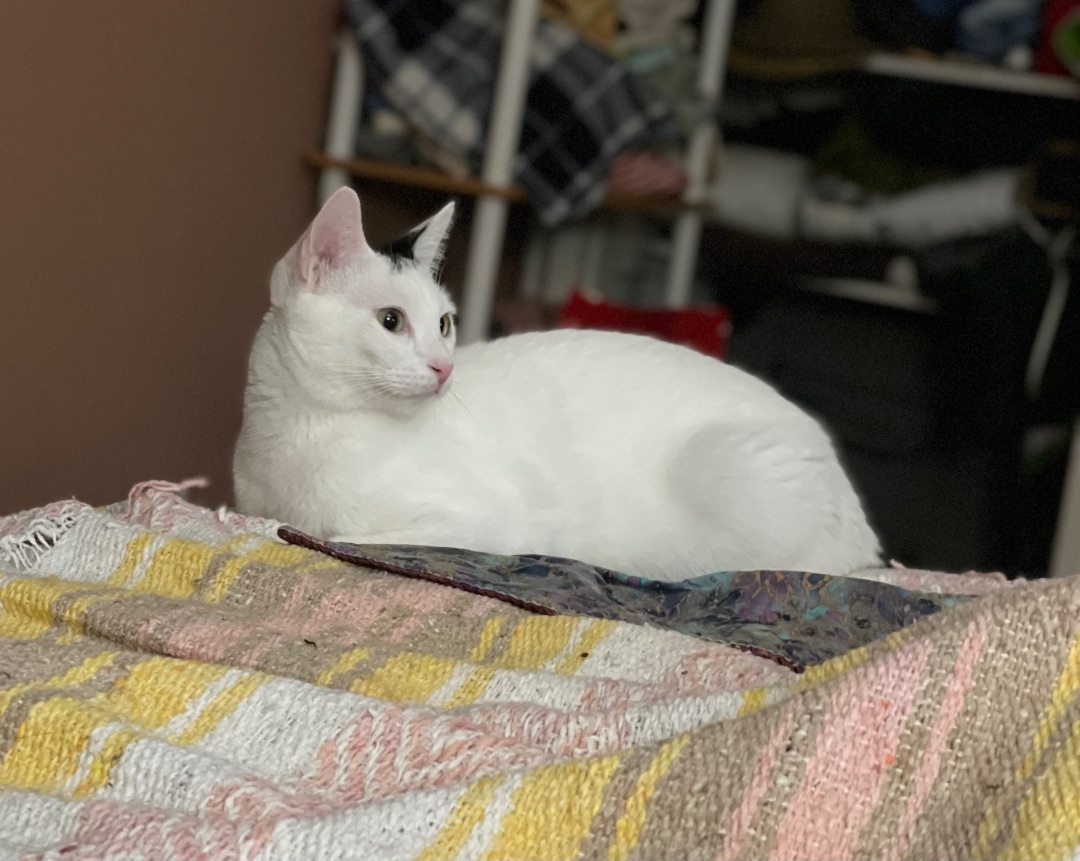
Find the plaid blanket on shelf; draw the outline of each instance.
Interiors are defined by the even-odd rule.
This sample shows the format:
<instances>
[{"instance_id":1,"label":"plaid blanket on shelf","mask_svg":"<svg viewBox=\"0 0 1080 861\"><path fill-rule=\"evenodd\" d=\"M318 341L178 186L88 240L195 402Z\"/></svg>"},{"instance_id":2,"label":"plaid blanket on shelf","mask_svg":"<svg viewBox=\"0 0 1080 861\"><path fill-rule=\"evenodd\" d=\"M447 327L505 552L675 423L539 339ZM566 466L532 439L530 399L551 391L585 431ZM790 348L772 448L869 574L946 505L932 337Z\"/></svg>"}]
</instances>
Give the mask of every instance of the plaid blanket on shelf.
<instances>
[{"instance_id":1,"label":"plaid blanket on shelf","mask_svg":"<svg viewBox=\"0 0 1080 861\"><path fill-rule=\"evenodd\" d=\"M474 592L352 564L275 538L279 524L191 506L167 483L135 487L127 501L101 510L68 500L0 520L0 857L36 859L436 859L975 858L1068 859L1080 848L1080 585L1077 578L1006 585L998 579L900 570L866 576L925 593L978 595L798 675L766 658L652 627L581 616L539 615Z\"/></svg>"},{"instance_id":2,"label":"plaid blanket on shelf","mask_svg":"<svg viewBox=\"0 0 1080 861\"><path fill-rule=\"evenodd\" d=\"M674 135L675 127L669 106L628 69L581 39L574 31L559 22L541 19L531 51L531 75L516 166L517 181L524 185L543 223L551 225L586 214L602 200L611 163L623 150ZM500 61L505 4L494 0L426 0L422 4L405 0L348 0L348 8L365 60L385 99L423 133L478 169L484 152L493 91Z\"/></svg>"}]
</instances>

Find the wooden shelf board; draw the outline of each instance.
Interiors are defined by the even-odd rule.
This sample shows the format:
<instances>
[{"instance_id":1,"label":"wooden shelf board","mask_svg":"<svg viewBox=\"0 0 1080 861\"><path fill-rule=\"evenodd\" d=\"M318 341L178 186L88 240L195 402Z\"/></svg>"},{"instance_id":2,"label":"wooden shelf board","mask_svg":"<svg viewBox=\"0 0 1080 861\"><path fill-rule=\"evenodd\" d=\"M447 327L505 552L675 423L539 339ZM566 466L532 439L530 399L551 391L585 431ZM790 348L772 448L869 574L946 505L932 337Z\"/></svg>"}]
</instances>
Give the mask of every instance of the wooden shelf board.
<instances>
[{"instance_id":1,"label":"wooden shelf board","mask_svg":"<svg viewBox=\"0 0 1080 861\"><path fill-rule=\"evenodd\" d=\"M306 161L315 168L339 168L354 176L451 194L476 197L483 196L497 196L513 203L525 202L527 194L524 188L516 185L503 188L492 186L474 178L457 178L433 168L390 163L368 158L338 159L322 153L311 153ZM707 204L693 204L674 196L613 195L602 201L598 208L603 211L630 211L659 214L676 214L687 211L708 209Z\"/></svg>"},{"instance_id":2,"label":"wooden shelf board","mask_svg":"<svg viewBox=\"0 0 1080 861\"><path fill-rule=\"evenodd\" d=\"M685 212L692 211L708 212L711 208L708 204L687 202L680 197L674 196L612 195L601 202L598 209L602 211L628 211L645 213L675 215Z\"/></svg>"},{"instance_id":3,"label":"wooden shelf board","mask_svg":"<svg viewBox=\"0 0 1080 861\"><path fill-rule=\"evenodd\" d=\"M457 178L433 168L391 163L369 158L337 159L322 153L312 153L308 158L308 163L317 168L339 168L354 176L464 196L497 196L512 202L525 201L525 191L521 186L495 187L474 178Z\"/></svg>"}]
</instances>

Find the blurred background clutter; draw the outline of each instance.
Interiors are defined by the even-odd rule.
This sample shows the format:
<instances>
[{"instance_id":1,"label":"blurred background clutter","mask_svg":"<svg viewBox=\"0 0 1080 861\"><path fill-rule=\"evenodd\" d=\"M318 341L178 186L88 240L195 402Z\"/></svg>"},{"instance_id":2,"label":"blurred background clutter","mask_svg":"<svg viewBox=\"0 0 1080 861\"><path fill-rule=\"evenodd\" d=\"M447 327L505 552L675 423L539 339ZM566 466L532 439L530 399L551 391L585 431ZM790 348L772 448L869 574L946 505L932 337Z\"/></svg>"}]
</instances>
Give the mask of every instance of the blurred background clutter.
<instances>
[{"instance_id":1,"label":"blurred background clutter","mask_svg":"<svg viewBox=\"0 0 1080 861\"><path fill-rule=\"evenodd\" d=\"M115 500L137 480L206 474L214 481L203 502L229 502L231 447L239 425L247 349L267 299L267 274L325 198L343 183L358 188L372 244L384 242L431 214L452 195L461 205L443 277L460 306L464 340L559 326L588 326L644 332L690 345L765 377L828 424L890 555L914 567L994 569L1033 577L1058 572L1080 560L1080 300L1075 232L1080 218L1080 0L374 0L152 4L120 0L96 8L68 1L0 6L3 185L0 207L4 283L0 317L0 513L71 495L99 504Z\"/></svg>"}]
</instances>

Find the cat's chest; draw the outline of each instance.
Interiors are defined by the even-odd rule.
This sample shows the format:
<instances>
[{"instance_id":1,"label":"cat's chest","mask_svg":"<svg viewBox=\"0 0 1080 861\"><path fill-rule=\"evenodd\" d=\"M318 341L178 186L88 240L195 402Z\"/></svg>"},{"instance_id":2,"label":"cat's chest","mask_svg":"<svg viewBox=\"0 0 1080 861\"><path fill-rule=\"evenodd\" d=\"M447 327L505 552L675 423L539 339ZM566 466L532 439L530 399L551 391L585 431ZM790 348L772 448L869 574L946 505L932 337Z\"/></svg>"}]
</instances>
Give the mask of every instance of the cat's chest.
<instances>
[{"instance_id":1,"label":"cat's chest","mask_svg":"<svg viewBox=\"0 0 1080 861\"><path fill-rule=\"evenodd\" d=\"M307 475L311 484L320 486L321 490L350 487L353 493L384 493L419 476L433 476L458 471L465 455L463 441L450 434L422 433L408 424L343 421L313 430L299 428L282 438L279 463Z\"/></svg>"},{"instance_id":2,"label":"cat's chest","mask_svg":"<svg viewBox=\"0 0 1080 861\"><path fill-rule=\"evenodd\" d=\"M328 534L362 523L365 529L378 531L403 522L410 522L425 512L452 508L479 513L484 507L510 504L517 492L501 453L451 426L437 423L343 422L339 426L322 428L317 432L297 433L283 445L272 480L280 484L273 496L286 499L293 487L293 518L316 524Z\"/></svg>"},{"instance_id":3,"label":"cat's chest","mask_svg":"<svg viewBox=\"0 0 1080 861\"><path fill-rule=\"evenodd\" d=\"M361 493L387 493L398 487L412 486L423 480L442 482L453 476L466 474L475 455L469 443L447 434L418 434L408 428L380 429L359 434L346 432L316 448L314 455L320 462L319 470L326 481L334 482L345 476Z\"/></svg>"}]
</instances>

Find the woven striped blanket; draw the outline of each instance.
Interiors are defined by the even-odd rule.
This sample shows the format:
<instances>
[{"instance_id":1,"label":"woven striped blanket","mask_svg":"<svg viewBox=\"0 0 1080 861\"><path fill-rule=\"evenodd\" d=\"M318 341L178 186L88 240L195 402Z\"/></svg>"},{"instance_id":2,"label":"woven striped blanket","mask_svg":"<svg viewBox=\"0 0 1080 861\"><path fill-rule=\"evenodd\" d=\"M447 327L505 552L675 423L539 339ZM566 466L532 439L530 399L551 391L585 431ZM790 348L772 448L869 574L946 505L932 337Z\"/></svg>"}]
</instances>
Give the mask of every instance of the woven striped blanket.
<instances>
[{"instance_id":1,"label":"woven striped blanket","mask_svg":"<svg viewBox=\"0 0 1080 861\"><path fill-rule=\"evenodd\" d=\"M865 574L920 591L979 595L798 675L765 658L670 631L606 619L534 614L486 596L357 566L276 539L276 524L188 505L170 484L138 485L127 501L102 510L67 501L0 520L0 857L73 859L338 859L1071 858L1080 841L1080 580L1008 584L992 578L900 570Z\"/></svg>"}]
</instances>

